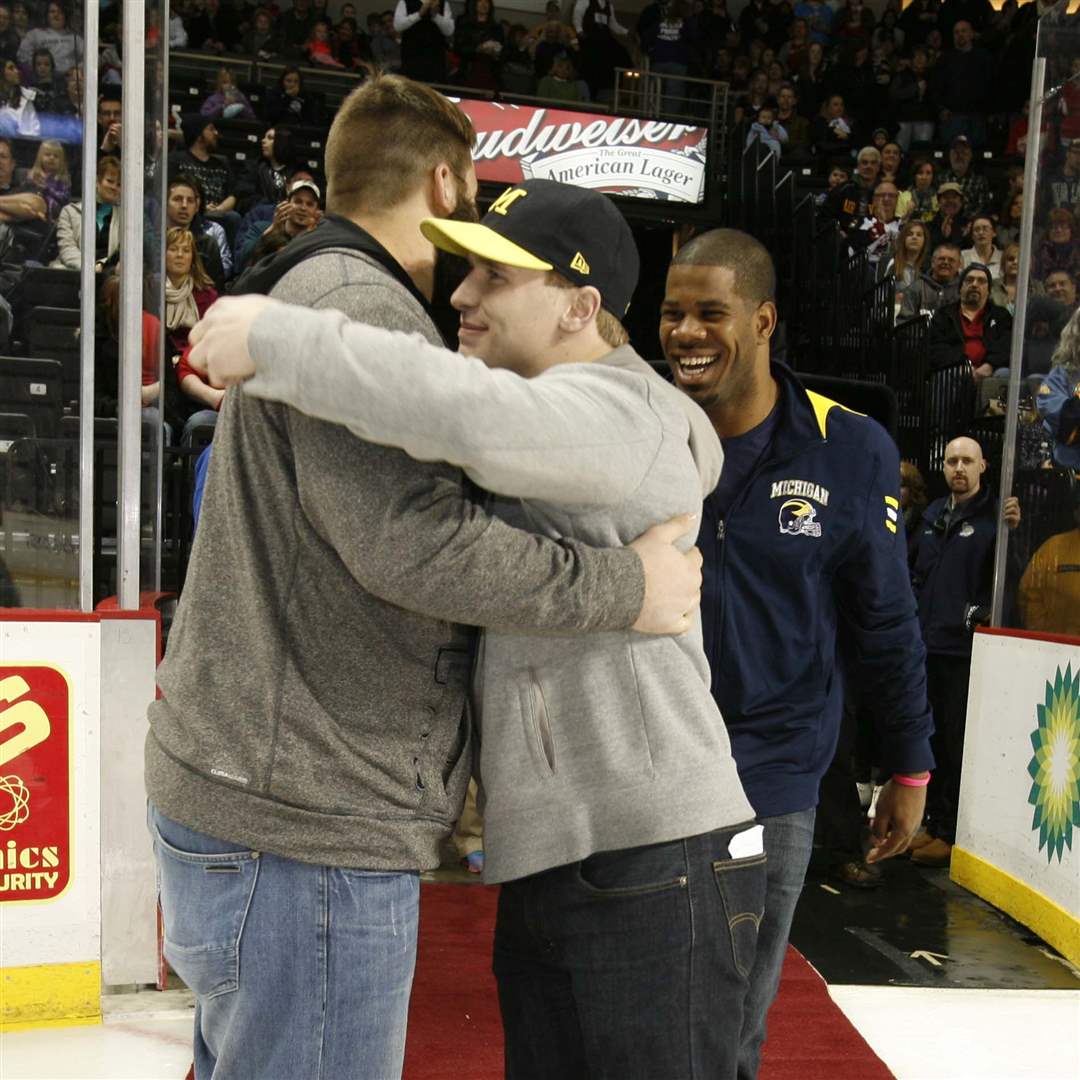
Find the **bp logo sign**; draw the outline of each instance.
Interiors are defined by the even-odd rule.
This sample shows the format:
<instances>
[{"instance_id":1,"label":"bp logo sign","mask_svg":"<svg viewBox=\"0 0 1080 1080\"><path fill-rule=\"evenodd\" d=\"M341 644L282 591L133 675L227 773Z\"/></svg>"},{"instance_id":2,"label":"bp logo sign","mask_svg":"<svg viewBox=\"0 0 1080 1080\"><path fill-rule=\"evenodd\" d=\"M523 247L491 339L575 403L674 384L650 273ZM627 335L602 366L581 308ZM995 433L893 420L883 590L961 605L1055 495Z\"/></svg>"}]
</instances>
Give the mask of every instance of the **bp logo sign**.
<instances>
[{"instance_id":1,"label":"bp logo sign","mask_svg":"<svg viewBox=\"0 0 1080 1080\"><path fill-rule=\"evenodd\" d=\"M1038 727L1030 735L1034 753L1027 769L1033 780L1028 800L1035 808L1031 827L1039 832L1039 850L1046 848L1048 863L1056 856L1061 863L1064 847L1072 848L1073 826L1080 828L1080 667L1074 677L1069 664L1063 673L1058 667L1053 683L1046 682L1044 703L1037 706Z\"/></svg>"}]
</instances>

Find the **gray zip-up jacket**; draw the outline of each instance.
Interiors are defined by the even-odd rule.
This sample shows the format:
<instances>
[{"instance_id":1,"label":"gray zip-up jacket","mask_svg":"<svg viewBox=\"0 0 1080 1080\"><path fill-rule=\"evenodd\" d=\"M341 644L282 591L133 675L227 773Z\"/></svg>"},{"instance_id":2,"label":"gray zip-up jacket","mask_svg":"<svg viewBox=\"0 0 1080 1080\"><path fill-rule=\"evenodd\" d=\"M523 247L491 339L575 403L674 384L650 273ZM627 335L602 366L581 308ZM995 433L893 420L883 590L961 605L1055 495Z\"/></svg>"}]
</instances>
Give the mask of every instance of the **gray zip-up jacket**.
<instances>
[{"instance_id":1,"label":"gray zip-up jacket","mask_svg":"<svg viewBox=\"0 0 1080 1080\"><path fill-rule=\"evenodd\" d=\"M720 443L702 410L625 346L592 363L556 365L532 380L432 346L419 335L392 334L348 322L343 315L277 309L259 316L248 338L259 372L246 386L249 395L288 401L307 413L340 422L370 441L400 446L418 460L455 462L479 485L509 499L496 512L551 537L572 537L596 545L621 546L655 523L680 512L696 512L718 479L722 458ZM667 841L753 820L753 813L738 779L726 731L712 696L698 621L688 635L650 638L627 631L583 636L488 630L484 639L476 684L481 735L480 776L485 802L485 880L498 883L578 860L595 852Z\"/></svg>"},{"instance_id":2,"label":"gray zip-up jacket","mask_svg":"<svg viewBox=\"0 0 1080 1080\"><path fill-rule=\"evenodd\" d=\"M635 552L592 549L573 541L555 542L510 527L489 515L466 476L450 465L421 463L402 452L359 440L347 429L232 391L222 406L189 573L158 678L162 697L150 705L145 777L150 798L164 814L187 826L245 847L318 864L369 869L420 869L438 866L438 846L459 815L472 762L470 728L463 718L474 633L457 624L494 625L510 632L610 631L633 624L640 610L645 583ZM327 250L290 269L274 289L274 296L440 339L418 301L377 264L354 250ZM314 360L308 376L321 380L315 344L300 338L297 351Z\"/></svg>"}]
</instances>

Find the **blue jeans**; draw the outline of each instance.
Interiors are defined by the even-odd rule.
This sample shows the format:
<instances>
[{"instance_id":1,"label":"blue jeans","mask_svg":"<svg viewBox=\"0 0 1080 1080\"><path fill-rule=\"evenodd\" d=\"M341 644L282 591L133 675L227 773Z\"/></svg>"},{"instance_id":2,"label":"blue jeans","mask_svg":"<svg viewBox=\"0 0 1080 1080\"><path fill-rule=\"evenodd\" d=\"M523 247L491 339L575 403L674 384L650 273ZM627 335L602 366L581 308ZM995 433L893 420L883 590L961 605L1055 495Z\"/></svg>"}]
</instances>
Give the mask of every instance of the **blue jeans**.
<instances>
[{"instance_id":1,"label":"blue jeans","mask_svg":"<svg viewBox=\"0 0 1080 1080\"><path fill-rule=\"evenodd\" d=\"M167 961L196 996L194 1054L196 1080L257 1080L281 1077L344 1080L391 1080L400 1076L403 1061L408 1004L415 963L419 881L417 873L370 872L312 865L245 849L181 826L149 806L149 819L157 865Z\"/></svg>"},{"instance_id":2,"label":"blue jeans","mask_svg":"<svg viewBox=\"0 0 1080 1080\"><path fill-rule=\"evenodd\" d=\"M815 808L763 819L765 851L767 856L767 887L764 916L758 935L758 946L745 1006L738 1069L738 1080L754 1080L758 1073L762 1045L765 1039L767 1014L777 992L794 913L803 885L813 845Z\"/></svg>"},{"instance_id":3,"label":"blue jeans","mask_svg":"<svg viewBox=\"0 0 1080 1080\"><path fill-rule=\"evenodd\" d=\"M732 837L749 826L738 826L678 841L593 855L585 860L502 885L494 941L494 965L505 1036L506 1077L510 1080L674 1080L734 1080L743 1008L765 897L765 855L759 854L733 859L727 850Z\"/></svg>"}]
</instances>

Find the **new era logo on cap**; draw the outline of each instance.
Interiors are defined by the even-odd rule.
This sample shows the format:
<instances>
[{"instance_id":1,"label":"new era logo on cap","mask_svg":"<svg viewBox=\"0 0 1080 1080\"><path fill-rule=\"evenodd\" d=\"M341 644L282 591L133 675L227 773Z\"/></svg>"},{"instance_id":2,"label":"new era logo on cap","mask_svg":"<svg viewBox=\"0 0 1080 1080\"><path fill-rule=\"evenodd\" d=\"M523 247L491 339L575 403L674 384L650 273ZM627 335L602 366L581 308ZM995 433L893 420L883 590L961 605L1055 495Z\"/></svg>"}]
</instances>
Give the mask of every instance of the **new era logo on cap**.
<instances>
[{"instance_id":1,"label":"new era logo on cap","mask_svg":"<svg viewBox=\"0 0 1080 1080\"><path fill-rule=\"evenodd\" d=\"M427 218L421 225L422 233L435 245L458 255L471 255L510 266L536 270L554 270L574 284L595 286L605 307L621 320L628 306L638 279L639 257L630 227L610 199L598 192L544 179L531 179L506 190L498 197L480 223Z\"/></svg>"}]
</instances>

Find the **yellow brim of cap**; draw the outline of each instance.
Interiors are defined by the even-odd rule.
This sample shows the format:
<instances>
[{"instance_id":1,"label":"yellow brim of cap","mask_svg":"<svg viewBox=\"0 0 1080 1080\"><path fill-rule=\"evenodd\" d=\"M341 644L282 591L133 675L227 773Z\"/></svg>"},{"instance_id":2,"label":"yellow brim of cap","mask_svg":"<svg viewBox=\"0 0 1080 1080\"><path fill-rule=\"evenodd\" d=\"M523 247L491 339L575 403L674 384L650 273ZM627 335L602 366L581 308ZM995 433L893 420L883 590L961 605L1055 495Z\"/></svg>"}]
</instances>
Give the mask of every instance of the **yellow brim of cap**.
<instances>
[{"instance_id":1,"label":"yellow brim of cap","mask_svg":"<svg viewBox=\"0 0 1080 1080\"><path fill-rule=\"evenodd\" d=\"M439 249L461 256L472 255L496 263L519 268L537 270L552 270L554 265L536 257L525 249L481 223L442 219L428 218L422 221L420 226L422 234Z\"/></svg>"}]
</instances>

